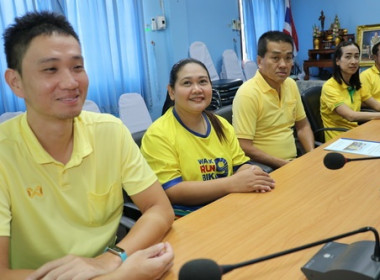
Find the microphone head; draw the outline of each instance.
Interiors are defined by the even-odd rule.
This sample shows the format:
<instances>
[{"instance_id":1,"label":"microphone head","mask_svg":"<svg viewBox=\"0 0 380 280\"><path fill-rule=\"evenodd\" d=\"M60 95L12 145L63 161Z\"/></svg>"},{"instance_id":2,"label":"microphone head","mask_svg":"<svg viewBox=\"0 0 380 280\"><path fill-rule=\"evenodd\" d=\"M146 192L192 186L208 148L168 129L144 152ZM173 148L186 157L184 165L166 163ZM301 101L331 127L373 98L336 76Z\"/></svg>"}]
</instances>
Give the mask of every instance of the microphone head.
<instances>
[{"instance_id":1,"label":"microphone head","mask_svg":"<svg viewBox=\"0 0 380 280\"><path fill-rule=\"evenodd\" d=\"M188 262L184 264L181 268L179 272L179 280L220 280L222 277L222 272L220 266L214 261L210 259L196 259Z\"/></svg>"},{"instance_id":2,"label":"microphone head","mask_svg":"<svg viewBox=\"0 0 380 280\"><path fill-rule=\"evenodd\" d=\"M326 154L326 156L324 158L324 162L323 160L325 167L327 167L329 169L333 169L333 170L342 168L345 164L347 161L347 160L342 154L334 152L333 152Z\"/></svg>"}]
</instances>

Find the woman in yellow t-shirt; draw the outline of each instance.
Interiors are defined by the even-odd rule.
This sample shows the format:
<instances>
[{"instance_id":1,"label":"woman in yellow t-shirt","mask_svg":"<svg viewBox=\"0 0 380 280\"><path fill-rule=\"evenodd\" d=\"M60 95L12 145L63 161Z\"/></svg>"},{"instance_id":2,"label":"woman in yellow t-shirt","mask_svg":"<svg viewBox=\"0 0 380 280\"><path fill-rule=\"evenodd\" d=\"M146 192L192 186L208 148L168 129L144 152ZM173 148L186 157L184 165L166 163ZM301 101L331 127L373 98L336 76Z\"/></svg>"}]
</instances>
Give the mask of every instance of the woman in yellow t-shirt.
<instances>
[{"instance_id":1,"label":"woman in yellow t-shirt","mask_svg":"<svg viewBox=\"0 0 380 280\"><path fill-rule=\"evenodd\" d=\"M142 140L141 150L148 163L157 175L171 202L177 216L182 216L230 193L259 192L268 192L275 186L272 178L258 167L248 164L250 159L245 155L239 144L231 124L226 120L206 110L210 104L212 96L212 86L209 74L204 64L197 60L189 58L180 61L174 65L171 71L168 92L170 98L174 104L158 119L148 128Z\"/></svg>"},{"instance_id":2,"label":"woman in yellow t-shirt","mask_svg":"<svg viewBox=\"0 0 380 280\"><path fill-rule=\"evenodd\" d=\"M335 51L333 61L333 76L323 86L321 96L321 115L324 127L341 127L350 129L358 126L358 122L362 122L380 118L380 113L376 112L364 112L360 111L362 104L377 111L380 111L380 103L373 98L365 87L361 84L359 76L359 64L360 50L358 45L352 41L344 41L338 45ZM338 136L341 132L335 131L325 131L325 135L326 141Z\"/></svg>"}]
</instances>

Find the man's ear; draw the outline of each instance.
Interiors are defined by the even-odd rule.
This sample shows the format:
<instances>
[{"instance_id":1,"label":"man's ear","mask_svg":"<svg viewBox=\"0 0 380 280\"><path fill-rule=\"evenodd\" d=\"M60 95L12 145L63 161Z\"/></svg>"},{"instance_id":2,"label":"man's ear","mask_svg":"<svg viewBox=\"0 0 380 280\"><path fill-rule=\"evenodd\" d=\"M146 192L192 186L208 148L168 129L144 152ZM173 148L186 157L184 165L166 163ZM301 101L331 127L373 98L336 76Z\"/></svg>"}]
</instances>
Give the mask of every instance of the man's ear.
<instances>
[{"instance_id":1,"label":"man's ear","mask_svg":"<svg viewBox=\"0 0 380 280\"><path fill-rule=\"evenodd\" d=\"M21 98L24 98L24 95L21 78L20 74L16 70L8 68L5 72L5 79L7 83L15 94L16 95Z\"/></svg>"},{"instance_id":2,"label":"man's ear","mask_svg":"<svg viewBox=\"0 0 380 280\"><path fill-rule=\"evenodd\" d=\"M171 100L174 101L175 100L174 96L174 92L173 88L169 85L168 84L167 89L168 93Z\"/></svg>"},{"instance_id":3,"label":"man's ear","mask_svg":"<svg viewBox=\"0 0 380 280\"><path fill-rule=\"evenodd\" d=\"M262 57L258 55L256 59L257 61L257 65L259 69L260 69L262 58Z\"/></svg>"}]
</instances>

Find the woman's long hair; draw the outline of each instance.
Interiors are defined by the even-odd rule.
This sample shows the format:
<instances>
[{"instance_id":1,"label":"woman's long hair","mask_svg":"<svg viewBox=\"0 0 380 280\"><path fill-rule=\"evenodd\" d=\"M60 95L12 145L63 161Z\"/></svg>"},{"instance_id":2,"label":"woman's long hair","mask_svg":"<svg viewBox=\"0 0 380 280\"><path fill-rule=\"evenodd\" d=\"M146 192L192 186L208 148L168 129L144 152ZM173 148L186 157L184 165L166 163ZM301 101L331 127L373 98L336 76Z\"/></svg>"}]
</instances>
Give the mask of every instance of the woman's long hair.
<instances>
[{"instance_id":1,"label":"woman's long hair","mask_svg":"<svg viewBox=\"0 0 380 280\"><path fill-rule=\"evenodd\" d=\"M349 83L349 86L351 86L355 89L358 90L361 88L361 84L359 76L359 67L358 69L351 77L349 81L344 81L341 71L340 67L337 63L337 60L342 58L343 53L342 48L348 46L352 45L356 46L360 54L360 48L357 43L356 43L352 41L342 41L337 47L334 53L333 60L333 76L336 81L340 84L342 84L342 82Z\"/></svg>"}]
</instances>

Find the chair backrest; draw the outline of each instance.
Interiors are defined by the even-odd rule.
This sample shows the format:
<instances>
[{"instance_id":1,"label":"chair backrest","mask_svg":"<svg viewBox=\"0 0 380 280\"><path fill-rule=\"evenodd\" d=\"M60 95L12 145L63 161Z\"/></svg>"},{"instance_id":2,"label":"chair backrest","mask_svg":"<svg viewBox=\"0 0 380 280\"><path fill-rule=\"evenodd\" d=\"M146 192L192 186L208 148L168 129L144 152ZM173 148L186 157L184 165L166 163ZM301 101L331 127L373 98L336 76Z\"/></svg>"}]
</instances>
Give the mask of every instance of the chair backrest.
<instances>
[{"instance_id":1,"label":"chair backrest","mask_svg":"<svg viewBox=\"0 0 380 280\"><path fill-rule=\"evenodd\" d=\"M249 61L244 62L243 67L245 78L247 80L251 79L255 74L258 68L256 62L252 61L249 60Z\"/></svg>"},{"instance_id":2,"label":"chair backrest","mask_svg":"<svg viewBox=\"0 0 380 280\"><path fill-rule=\"evenodd\" d=\"M241 66L241 63L236 54L234 50L230 49L228 49L223 52L222 57L222 71L220 75L221 80L222 79L240 79L244 81L246 80Z\"/></svg>"},{"instance_id":3,"label":"chair backrest","mask_svg":"<svg viewBox=\"0 0 380 280\"><path fill-rule=\"evenodd\" d=\"M323 86L326 81L324 80L306 80L298 79L300 80L296 80L296 83L300 93L304 92L307 89L311 87L318 86Z\"/></svg>"},{"instance_id":4,"label":"chair backrest","mask_svg":"<svg viewBox=\"0 0 380 280\"><path fill-rule=\"evenodd\" d=\"M16 112L4 112L4 113L0 115L0 123L1 123L14 117L25 112L21 111L18 111Z\"/></svg>"},{"instance_id":5,"label":"chair backrest","mask_svg":"<svg viewBox=\"0 0 380 280\"><path fill-rule=\"evenodd\" d=\"M232 104L224 106L223 106L218 109L214 111L215 114L220 116L224 118L231 124L232 124Z\"/></svg>"},{"instance_id":6,"label":"chair backrest","mask_svg":"<svg viewBox=\"0 0 380 280\"><path fill-rule=\"evenodd\" d=\"M149 127L152 122L152 120L144 100L140 94L136 93L125 93L120 96L119 101L119 116L122 121L127 127L130 131L132 133L143 131Z\"/></svg>"},{"instance_id":7,"label":"chair backrest","mask_svg":"<svg viewBox=\"0 0 380 280\"><path fill-rule=\"evenodd\" d=\"M307 89L301 94L301 98L304 106L305 112L309 121L312 131L315 132L318 130L323 128L323 124L320 112L320 98L321 94L322 86L314 86ZM324 132L317 134L316 133L315 137L317 141L324 143Z\"/></svg>"},{"instance_id":8,"label":"chair backrest","mask_svg":"<svg viewBox=\"0 0 380 280\"><path fill-rule=\"evenodd\" d=\"M98 106L94 101L86 99L84 104L83 106L83 110L88 111L100 113L100 110Z\"/></svg>"},{"instance_id":9,"label":"chair backrest","mask_svg":"<svg viewBox=\"0 0 380 280\"><path fill-rule=\"evenodd\" d=\"M195 41L190 45L189 52L190 57L198 60L205 64L206 68L207 68L210 75L211 81L218 80L219 80L219 76L216 70L213 62L207 47L204 43L199 41Z\"/></svg>"}]
</instances>

